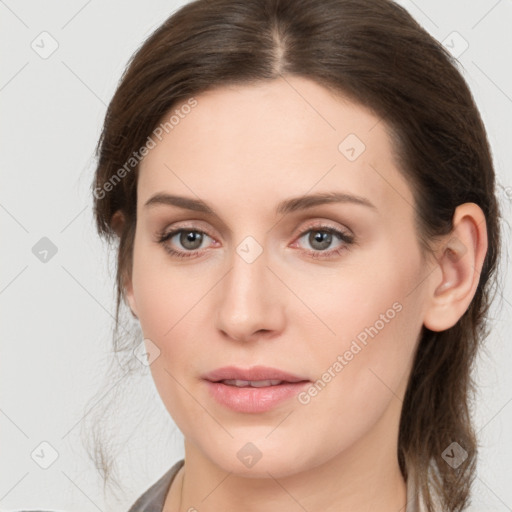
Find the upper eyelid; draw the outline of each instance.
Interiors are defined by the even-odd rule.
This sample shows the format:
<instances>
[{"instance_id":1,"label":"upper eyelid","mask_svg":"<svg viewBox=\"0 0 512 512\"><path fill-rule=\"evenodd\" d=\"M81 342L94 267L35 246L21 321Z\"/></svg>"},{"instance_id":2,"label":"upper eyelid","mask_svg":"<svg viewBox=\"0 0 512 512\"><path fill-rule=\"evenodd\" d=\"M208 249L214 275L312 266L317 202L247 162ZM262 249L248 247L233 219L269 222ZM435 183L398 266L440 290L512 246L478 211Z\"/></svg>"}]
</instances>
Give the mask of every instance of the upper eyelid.
<instances>
[{"instance_id":1,"label":"upper eyelid","mask_svg":"<svg viewBox=\"0 0 512 512\"><path fill-rule=\"evenodd\" d=\"M185 229L203 231L208 234L210 230L202 225L203 223L207 224L206 222L199 219L189 219L191 220L176 221L159 231L163 233L167 231L169 232L181 229ZM351 232L351 229L347 226L342 224L342 227L333 225L331 224L332 222L340 224L338 221L324 220L320 220L306 221L300 220L300 225L303 226L300 231L299 234L305 230L317 227L326 228L330 228L342 231L346 230ZM294 228L294 232L296 232L298 228ZM230 229L228 233L232 233Z\"/></svg>"}]
</instances>

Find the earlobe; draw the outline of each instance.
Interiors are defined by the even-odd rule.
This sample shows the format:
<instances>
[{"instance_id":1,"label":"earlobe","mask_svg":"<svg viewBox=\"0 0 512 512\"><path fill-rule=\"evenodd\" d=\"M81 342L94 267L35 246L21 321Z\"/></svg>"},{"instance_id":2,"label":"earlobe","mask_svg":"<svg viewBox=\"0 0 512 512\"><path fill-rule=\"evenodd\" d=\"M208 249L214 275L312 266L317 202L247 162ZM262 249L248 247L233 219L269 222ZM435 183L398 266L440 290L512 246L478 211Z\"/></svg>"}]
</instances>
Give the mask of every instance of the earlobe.
<instances>
[{"instance_id":1,"label":"earlobe","mask_svg":"<svg viewBox=\"0 0 512 512\"><path fill-rule=\"evenodd\" d=\"M449 236L442 242L437 252L436 259L439 272L432 272L432 284L424 320L424 326L433 331L442 331L454 326L469 307L476 291L487 248L487 234L485 217L480 207L473 203L466 203L456 208L453 219L453 229ZM443 276L439 283L439 275Z\"/></svg>"},{"instance_id":2,"label":"earlobe","mask_svg":"<svg viewBox=\"0 0 512 512\"><path fill-rule=\"evenodd\" d=\"M130 309L133 317L138 319L138 314L133 292L133 287L131 281L132 280L128 280L128 284L125 286L125 290L124 294L128 303Z\"/></svg>"},{"instance_id":3,"label":"earlobe","mask_svg":"<svg viewBox=\"0 0 512 512\"><path fill-rule=\"evenodd\" d=\"M132 282L130 277L125 277L123 286L124 296L127 301L133 317L138 319L137 311L134 298ZM122 210L117 210L112 216L110 223L111 227L118 237L120 238L125 226L126 218Z\"/></svg>"}]
</instances>

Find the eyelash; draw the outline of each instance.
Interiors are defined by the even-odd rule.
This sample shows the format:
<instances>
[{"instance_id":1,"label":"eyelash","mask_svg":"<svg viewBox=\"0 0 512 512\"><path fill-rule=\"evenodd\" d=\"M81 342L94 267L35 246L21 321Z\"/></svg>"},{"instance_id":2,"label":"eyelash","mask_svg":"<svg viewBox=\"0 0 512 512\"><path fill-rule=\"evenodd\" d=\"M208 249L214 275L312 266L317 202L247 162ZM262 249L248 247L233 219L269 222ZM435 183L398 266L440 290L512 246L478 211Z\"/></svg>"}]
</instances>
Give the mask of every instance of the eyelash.
<instances>
[{"instance_id":1,"label":"eyelash","mask_svg":"<svg viewBox=\"0 0 512 512\"><path fill-rule=\"evenodd\" d=\"M349 249L350 245L354 243L354 237L332 227L324 225L314 225L309 227L299 234L297 239L301 239L303 236L311 231L332 234L338 237L343 243L343 245L335 249L323 251L306 250L313 259L327 259L339 255L344 251ZM194 258L200 256L204 250L188 251L177 251L169 247L166 242L171 239L177 234L183 232L190 232L204 234L212 238L208 233L202 230L191 227L180 227L180 228L167 232L164 231L157 234L157 240L171 256L179 258Z\"/></svg>"}]
</instances>

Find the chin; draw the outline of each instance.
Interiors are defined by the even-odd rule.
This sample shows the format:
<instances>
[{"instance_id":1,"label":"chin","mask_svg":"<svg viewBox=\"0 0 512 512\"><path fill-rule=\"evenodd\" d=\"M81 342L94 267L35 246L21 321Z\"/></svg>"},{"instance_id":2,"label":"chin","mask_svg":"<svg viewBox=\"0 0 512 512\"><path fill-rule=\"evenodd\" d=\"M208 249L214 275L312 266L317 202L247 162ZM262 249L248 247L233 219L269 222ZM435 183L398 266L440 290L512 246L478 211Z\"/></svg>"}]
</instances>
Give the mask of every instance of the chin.
<instances>
[{"instance_id":1,"label":"chin","mask_svg":"<svg viewBox=\"0 0 512 512\"><path fill-rule=\"evenodd\" d=\"M285 452L282 446L270 446L268 440L253 442L247 441L242 443L236 442L231 444L219 453L210 453L208 457L217 466L228 473L247 478L283 478L313 467L320 462L308 461L306 454L302 453L300 457L296 455L301 452L301 446L287 446Z\"/></svg>"}]
</instances>

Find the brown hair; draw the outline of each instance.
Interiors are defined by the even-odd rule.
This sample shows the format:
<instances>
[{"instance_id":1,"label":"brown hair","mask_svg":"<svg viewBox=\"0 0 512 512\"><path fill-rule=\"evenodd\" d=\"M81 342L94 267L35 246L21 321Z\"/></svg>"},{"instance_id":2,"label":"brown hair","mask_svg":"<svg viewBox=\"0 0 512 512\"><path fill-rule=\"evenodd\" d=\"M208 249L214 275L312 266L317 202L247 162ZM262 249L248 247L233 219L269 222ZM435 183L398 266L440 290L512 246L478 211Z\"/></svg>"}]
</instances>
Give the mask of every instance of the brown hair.
<instances>
[{"instance_id":1,"label":"brown hair","mask_svg":"<svg viewBox=\"0 0 512 512\"><path fill-rule=\"evenodd\" d=\"M290 75L306 77L374 111L387 124L400 160L401 170L413 188L419 240L427 252L433 238L450 233L456 206L471 201L482 207L487 222L488 248L475 295L467 310L454 327L439 333L423 328L403 404L399 430L398 460L405 479L412 467L417 488L421 491L429 512L437 499L446 511L461 511L468 503L476 465L477 443L469 411L474 388L471 373L478 346L488 333L485 317L491 301L491 285L499 251L499 214L495 193L494 170L485 129L470 91L450 54L401 7L389 0L197 0L185 5L167 19L145 42L131 60L108 107L97 150L98 164L93 187L95 216L99 233L109 241L118 240L116 331L119 321L119 309L124 297L123 282L130 277L136 218L138 164L126 168L126 162L137 152L172 107L204 91L227 84L249 84ZM468 452L468 458L456 469L447 464L441 454L454 440ZM120 210L127 219L118 239L112 227L113 215Z\"/></svg>"}]
</instances>

